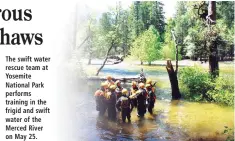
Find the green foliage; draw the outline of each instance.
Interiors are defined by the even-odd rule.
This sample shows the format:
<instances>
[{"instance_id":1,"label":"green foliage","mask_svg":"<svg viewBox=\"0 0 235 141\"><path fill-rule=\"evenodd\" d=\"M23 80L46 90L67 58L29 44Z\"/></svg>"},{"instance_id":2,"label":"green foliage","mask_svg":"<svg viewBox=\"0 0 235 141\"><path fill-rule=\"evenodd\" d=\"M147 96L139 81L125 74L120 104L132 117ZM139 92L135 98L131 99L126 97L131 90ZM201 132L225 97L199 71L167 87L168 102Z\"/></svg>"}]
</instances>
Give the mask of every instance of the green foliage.
<instances>
[{"instance_id":1,"label":"green foliage","mask_svg":"<svg viewBox=\"0 0 235 141\"><path fill-rule=\"evenodd\" d=\"M176 49L175 48L175 44L173 40L172 40L168 42L163 46L162 53L163 51L163 57L164 59L168 59L175 60Z\"/></svg>"},{"instance_id":2,"label":"green foliage","mask_svg":"<svg viewBox=\"0 0 235 141\"><path fill-rule=\"evenodd\" d=\"M130 52L132 57L134 57L140 60L141 61L145 61L151 64L151 62L155 60L160 59L162 58L161 47L160 36L156 30L153 26L150 26L150 28L142 34L133 42Z\"/></svg>"},{"instance_id":3,"label":"green foliage","mask_svg":"<svg viewBox=\"0 0 235 141\"><path fill-rule=\"evenodd\" d=\"M233 28L234 26L234 3L235 5L234 1L219 1L221 2L217 2L217 19L224 19L225 23L229 28Z\"/></svg>"},{"instance_id":4,"label":"green foliage","mask_svg":"<svg viewBox=\"0 0 235 141\"><path fill-rule=\"evenodd\" d=\"M180 2L177 2L176 9L177 9L176 16L174 20L175 20L175 24L174 28L176 36L177 36L177 40L180 47L179 52L180 55L181 53L181 56L185 57L186 53L187 49L186 51L186 46L184 42L185 37L188 35L188 29L189 29L191 25L192 27L190 20L191 15L189 13L189 11L188 13L186 6L187 8L187 2L182 1L178 1ZM171 31L173 29L172 27Z\"/></svg>"},{"instance_id":5,"label":"green foliage","mask_svg":"<svg viewBox=\"0 0 235 141\"><path fill-rule=\"evenodd\" d=\"M113 48L112 51L111 49L110 55L118 55L122 53L122 54L126 56L126 54L128 51L130 44L130 33L129 35L130 30L128 17L129 15L128 11L122 9L120 1L116 6L116 8L111 8L108 12L104 12L99 20L98 24L95 25L95 31L92 35L93 39L93 48L92 53L93 51L93 57L98 58L104 57L106 54L108 49L112 44Z\"/></svg>"},{"instance_id":6,"label":"green foliage","mask_svg":"<svg viewBox=\"0 0 235 141\"><path fill-rule=\"evenodd\" d=\"M234 104L234 86L233 82L223 78L224 77L219 77L215 79L212 79L208 72L201 68L197 67L188 67L180 69L179 74L179 79L180 89L182 94L185 99L188 99L194 101L204 101L202 100L219 103L231 106Z\"/></svg>"},{"instance_id":7,"label":"green foliage","mask_svg":"<svg viewBox=\"0 0 235 141\"><path fill-rule=\"evenodd\" d=\"M163 36L165 29L165 20L163 8L163 3L158 1L134 1L132 5L131 4L130 15L130 20L132 24L131 25L131 30L134 40L142 33L147 30L148 30L151 25L152 25L156 28L159 33L161 37L161 41L163 41Z\"/></svg>"},{"instance_id":8,"label":"green foliage","mask_svg":"<svg viewBox=\"0 0 235 141\"><path fill-rule=\"evenodd\" d=\"M224 130L222 134L228 135L227 136L227 137L226 141L234 141L234 128L229 128L228 126L224 126L225 129Z\"/></svg>"},{"instance_id":9,"label":"green foliage","mask_svg":"<svg viewBox=\"0 0 235 141\"><path fill-rule=\"evenodd\" d=\"M173 28L175 25L175 23L173 19L168 19L167 24L168 22L166 29L165 35L164 39L165 37L165 42L162 50L163 56L164 59L168 59L175 60L176 58L176 49L174 40L172 39L172 35L171 30L173 30ZM178 54L179 56L178 55L179 60L182 58L180 54Z\"/></svg>"},{"instance_id":10,"label":"green foliage","mask_svg":"<svg viewBox=\"0 0 235 141\"><path fill-rule=\"evenodd\" d=\"M219 57L221 58L228 57L234 57L234 51L234 2L216 2L216 13L217 17L216 21L216 25L212 26L212 30L216 33L216 36L210 36L210 35L206 22L199 17L197 9L194 7L202 2L190 1L191 2L183 1L178 1L176 7L176 13L173 19L169 19L165 24L165 20L163 8L164 6L162 2L156 1L134 1L128 10L122 8L121 2L117 2L115 7L110 9L102 14L100 18L88 18L88 21L92 19L93 21L88 23L88 35L91 35L90 41L88 41L85 52L91 52L93 58L99 58L104 56L112 41L114 41L113 48L110 53L114 55L119 54L126 56L132 52L132 50L134 55L141 60L150 62L157 59L165 58L175 59L175 52L176 52L173 39L172 40L171 30L174 30L179 48L179 55L178 57L183 59L190 56L192 59L207 58L210 52L209 48L211 40L217 44ZM151 41L156 37L150 38L150 34L144 33L150 29L151 25L157 30L157 38L155 42ZM139 54L136 52L147 52L145 46L151 46L147 51L151 53L143 54ZM139 49L132 49L137 46L142 47ZM84 34L84 36L83 40L88 36ZM158 52L162 48L162 54ZM154 55L153 51L157 51ZM161 46L159 40L160 38ZM151 45L152 43L156 45Z\"/></svg>"},{"instance_id":11,"label":"green foliage","mask_svg":"<svg viewBox=\"0 0 235 141\"><path fill-rule=\"evenodd\" d=\"M211 83L211 85L212 85L214 89L210 89L207 93L210 98L211 96L211 100L212 98L214 102L221 103L232 106L234 103L234 84L232 80L221 78L223 77L218 77L215 81L215 83Z\"/></svg>"},{"instance_id":12,"label":"green foliage","mask_svg":"<svg viewBox=\"0 0 235 141\"><path fill-rule=\"evenodd\" d=\"M196 101L200 101L206 98L206 94L208 90L212 89L211 84L211 79L207 72L202 69L198 67L188 67L180 69L179 73L179 77L180 87L183 97L190 100Z\"/></svg>"},{"instance_id":13,"label":"green foliage","mask_svg":"<svg viewBox=\"0 0 235 141\"><path fill-rule=\"evenodd\" d=\"M233 55L234 44L232 39L234 35L234 2L216 2L216 16L217 14L216 24L212 26L213 36L209 30L206 21L199 17L198 10L194 7L202 3L195 1L185 2L177 1L176 11L177 11L174 19L175 23L174 29L175 31L180 48L179 52L182 56L184 58L187 56L193 59L203 58L207 58L211 53L209 49L211 42L215 42L217 44L219 56L222 60L225 57L232 57ZM207 6L204 7L207 8Z\"/></svg>"}]
</instances>

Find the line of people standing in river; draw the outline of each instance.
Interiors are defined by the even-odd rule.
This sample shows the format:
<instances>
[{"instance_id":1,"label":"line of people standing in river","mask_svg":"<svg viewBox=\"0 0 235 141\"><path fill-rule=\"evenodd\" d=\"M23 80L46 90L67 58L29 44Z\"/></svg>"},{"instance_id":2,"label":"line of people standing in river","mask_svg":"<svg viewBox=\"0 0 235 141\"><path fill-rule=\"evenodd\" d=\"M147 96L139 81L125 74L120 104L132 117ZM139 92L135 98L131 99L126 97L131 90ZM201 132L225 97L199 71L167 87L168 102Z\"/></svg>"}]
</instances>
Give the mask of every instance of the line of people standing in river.
<instances>
[{"instance_id":1,"label":"line of people standing in river","mask_svg":"<svg viewBox=\"0 0 235 141\"><path fill-rule=\"evenodd\" d=\"M99 114L103 116L107 110L108 114L108 118L111 120L116 120L116 108L120 113L121 111L122 121L125 122L127 118L128 122L132 121L131 120L131 114L132 111L136 106L137 110L137 116L139 117L143 117L147 111L151 114L153 113L154 104L156 99L154 85L156 84L152 84L152 80L148 79L145 83L140 81L141 82L132 81L131 90L129 91L125 88L123 88L120 81L118 80L114 82L112 77L111 76L107 76L107 81L101 83L101 85L100 89L95 92L96 108L97 111L99 111Z\"/></svg>"}]
</instances>

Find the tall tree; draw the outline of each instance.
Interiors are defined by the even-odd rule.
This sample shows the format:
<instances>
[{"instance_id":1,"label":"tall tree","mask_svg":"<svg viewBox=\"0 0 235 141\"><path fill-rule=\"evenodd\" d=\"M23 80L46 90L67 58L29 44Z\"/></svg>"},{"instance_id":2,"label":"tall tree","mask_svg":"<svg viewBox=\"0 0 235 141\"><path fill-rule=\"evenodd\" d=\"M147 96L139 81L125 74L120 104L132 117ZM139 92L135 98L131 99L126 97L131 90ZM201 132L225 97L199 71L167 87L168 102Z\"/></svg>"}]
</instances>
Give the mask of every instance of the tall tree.
<instances>
[{"instance_id":1,"label":"tall tree","mask_svg":"<svg viewBox=\"0 0 235 141\"><path fill-rule=\"evenodd\" d=\"M213 77L215 77L219 75L219 71L218 56L217 42L218 38L217 33L212 30L210 26L211 26L211 25L216 23L216 1L209 1L208 10L208 20L209 28L209 32L208 34L210 39L209 42L209 49L210 47L209 52L210 50L209 59L209 67L210 73L211 73Z\"/></svg>"},{"instance_id":2,"label":"tall tree","mask_svg":"<svg viewBox=\"0 0 235 141\"><path fill-rule=\"evenodd\" d=\"M129 17L128 12L127 10L123 10L120 17L120 29L121 41L121 45L124 58L126 56L129 49L131 37L130 39L130 30L128 19Z\"/></svg>"},{"instance_id":3,"label":"tall tree","mask_svg":"<svg viewBox=\"0 0 235 141\"><path fill-rule=\"evenodd\" d=\"M150 28L142 33L141 35L137 37L137 39L133 42L132 47L130 50L131 54L131 56L138 59L142 62L145 61L149 63L150 66L151 64L151 62L162 58L162 54L161 51L162 45L160 41L160 36L158 32L157 31L154 26L150 26Z\"/></svg>"},{"instance_id":4,"label":"tall tree","mask_svg":"<svg viewBox=\"0 0 235 141\"><path fill-rule=\"evenodd\" d=\"M183 1L178 1L176 7L176 12L177 10L175 17L176 24L175 27L175 33L178 38L177 41L178 39L179 52L183 58L185 58L186 52L186 45L184 44L184 40L188 34L188 30L191 25L190 22L190 16L188 12L187 14L187 2Z\"/></svg>"},{"instance_id":5,"label":"tall tree","mask_svg":"<svg viewBox=\"0 0 235 141\"><path fill-rule=\"evenodd\" d=\"M163 8L164 4L162 2L156 1L155 2L151 2L150 17L151 25L154 25L156 29L157 29L161 36L161 41L163 41L163 34L165 31L165 20Z\"/></svg>"},{"instance_id":6,"label":"tall tree","mask_svg":"<svg viewBox=\"0 0 235 141\"><path fill-rule=\"evenodd\" d=\"M141 25L140 10L140 1L135 1L133 5L133 20L135 35L136 37L139 36L139 35L141 31Z\"/></svg>"},{"instance_id":7,"label":"tall tree","mask_svg":"<svg viewBox=\"0 0 235 141\"><path fill-rule=\"evenodd\" d=\"M110 12L103 13L103 14L100 20L101 26L101 31L102 35L100 37L102 41L103 44L100 46L105 46L106 50L106 53L105 58L101 66L98 70L96 74L98 77L99 73L105 65L108 58L113 48L115 48L115 53L117 49L117 48L120 44L120 39L121 41L120 34L120 14L121 8L120 3L117 3L116 8L117 9L113 10Z\"/></svg>"}]
</instances>

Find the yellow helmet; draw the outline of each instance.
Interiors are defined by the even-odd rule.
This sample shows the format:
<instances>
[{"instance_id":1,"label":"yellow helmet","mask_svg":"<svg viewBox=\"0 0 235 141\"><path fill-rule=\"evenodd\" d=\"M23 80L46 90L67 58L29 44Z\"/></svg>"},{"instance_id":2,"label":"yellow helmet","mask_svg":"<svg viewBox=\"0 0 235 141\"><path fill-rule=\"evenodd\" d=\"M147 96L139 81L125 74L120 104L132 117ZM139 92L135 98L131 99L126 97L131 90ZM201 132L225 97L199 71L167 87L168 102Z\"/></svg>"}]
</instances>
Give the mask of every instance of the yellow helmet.
<instances>
[{"instance_id":1,"label":"yellow helmet","mask_svg":"<svg viewBox=\"0 0 235 141\"><path fill-rule=\"evenodd\" d=\"M146 84L146 88L150 87L151 85L150 84Z\"/></svg>"},{"instance_id":2,"label":"yellow helmet","mask_svg":"<svg viewBox=\"0 0 235 141\"><path fill-rule=\"evenodd\" d=\"M101 87L103 87L107 88L108 87L108 83L104 82L102 82L101 85Z\"/></svg>"},{"instance_id":3,"label":"yellow helmet","mask_svg":"<svg viewBox=\"0 0 235 141\"><path fill-rule=\"evenodd\" d=\"M127 95L128 94L128 90L124 88L122 91L122 95L123 94Z\"/></svg>"},{"instance_id":4,"label":"yellow helmet","mask_svg":"<svg viewBox=\"0 0 235 141\"><path fill-rule=\"evenodd\" d=\"M109 75L105 78L107 78L107 80L111 80L112 78L113 77Z\"/></svg>"},{"instance_id":5,"label":"yellow helmet","mask_svg":"<svg viewBox=\"0 0 235 141\"><path fill-rule=\"evenodd\" d=\"M139 87L142 88L146 87L145 86L144 83L139 83Z\"/></svg>"},{"instance_id":6,"label":"yellow helmet","mask_svg":"<svg viewBox=\"0 0 235 141\"><path fill-rule=\"evenodd\" d=\"M151 84L152 82L151 78L150 80L149 78L146 82L146 84Z\"/></svg>"},{"instance_id":7,"label":"yellow helmet","mask_svg":"<svg viewBox=\"0 0 235 141\"><path fill-rule=\"evenodd\" d=\"M112 90L115 90L116 88L116 86L115 85L111 85L109 88Z\"/></svg>"},{"instance_id":8,"label":"yellow helmet","mask_svg":"<svg viewBox=\"0 0 235 141\"><path fill-rule=\"evenodd\" d=\"M132 81L132 86L136 86L137 85L136 81Z\"/></svg>"}]
</instances>

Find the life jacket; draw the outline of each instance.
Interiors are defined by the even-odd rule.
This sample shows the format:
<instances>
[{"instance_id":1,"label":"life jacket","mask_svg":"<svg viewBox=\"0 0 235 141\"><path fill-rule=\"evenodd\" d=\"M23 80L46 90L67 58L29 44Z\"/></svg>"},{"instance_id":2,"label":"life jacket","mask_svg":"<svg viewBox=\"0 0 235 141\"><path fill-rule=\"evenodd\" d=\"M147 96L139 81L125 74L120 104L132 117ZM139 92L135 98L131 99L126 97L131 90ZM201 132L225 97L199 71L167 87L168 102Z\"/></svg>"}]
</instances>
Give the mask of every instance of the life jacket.
<instances>
[{"instance_id":1,"label":"life jacket","mask_svg":"<svg viewBox=\"0 0 235 141\"><path fill-rule=\"evenodd\" d=\"M131 94L135 94L138 90L138 89L137 85L136 87L132 87L131 90Z\"/></svg>"},{"instance_id":2,"label":"life jacket","mask_svg":"<svg viewBox=\"0 0 235 141\"><path fill-rule=\"evenodd\" d=\"M115 92L107 92L105 96L106 102L110 104L114 104L115 106L116 100L116 96Z\"/></svg>"},{"instance_id":3,"label":"life jacket","mask_svg":"<svg viewBox=\"0 0 235 141\"><path fill-rule=\"evenodd\" d=\"M130 108L130 103L128 98L123 96L122 98L121 96L121 108Z\"/></svg>"},{"instance_id":4,"label":"life jacket","mask_svg":"<svg viewBox=\"0 0 235 141\"><path fill-rule=\"evenodd\" d=\"M155 86L151 83L150 82L150 87L153 93L154 91L155 93Z\"/></svg>"},{"instance_id":5,"label":"life jacket","mask_svg":"<svg viewBox=\"0 0 235 141\"><path fill-rule=\"evenodd\" d=\"M148 94L148 99L151 101L155 101L156 97L155 93L151 90L153 89L151 88L146 90Z\"/></svg>"},{"instance_id":6,"label":"life jacket","mask_svg":"<svg viewBox=\"0 0 235 141\"><path fill-rule=\"evenodd\" d=\"M109 100L111 96L112 93L111 92L107 92L107 94L106 92L104 96L106 100Z\"/></svg>"},{"instance_id":7,"label":"life jacket","mask_svg":"<svg viewBox=\"0 0 235 141\"><path fill-rule=\"evenodd\" d=\"M137 98L137 105L145 105L146 103L147 97L148 95L145 89L140 89L136 92L138 93Z\"/></svg>"}]
</instances>

